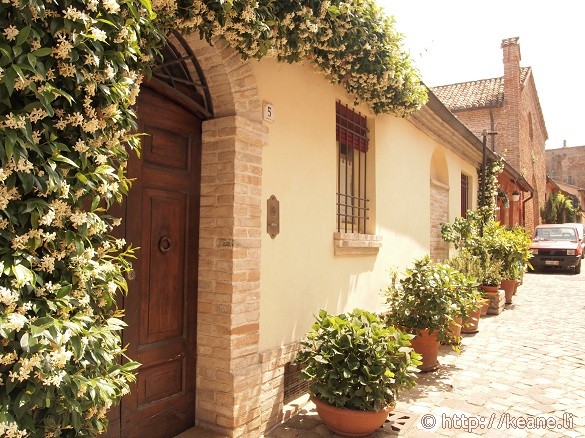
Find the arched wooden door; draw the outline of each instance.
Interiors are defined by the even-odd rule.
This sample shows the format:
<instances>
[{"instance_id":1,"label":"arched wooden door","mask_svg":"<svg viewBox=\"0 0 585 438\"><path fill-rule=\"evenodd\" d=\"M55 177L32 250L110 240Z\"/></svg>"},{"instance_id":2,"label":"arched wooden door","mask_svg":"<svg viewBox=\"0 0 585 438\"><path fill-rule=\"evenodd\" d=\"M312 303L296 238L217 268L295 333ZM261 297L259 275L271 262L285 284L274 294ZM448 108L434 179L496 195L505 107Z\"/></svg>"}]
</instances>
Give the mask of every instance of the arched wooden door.
<instances>
[{"instance_id":1,"label":"arched wooden door","mask_svg":"<svg viewBox=\"0 0 585 438\"><path fill-rule=\"evenodd\" d=\"M128 279L129 292L124 301L126 327L123 333L123 342L128 345L127 356L143 364L138 370L137 382L131 386L131 393L123 398L119 412L114 412L108 436L163 438L172 437L194 425L195 415L196 304L201 144L201 119L158 92L143 86L138 101L139 131L149 134L142 137L141 159L134 156L129 160L128 173L135 180L127 200L125 211L125 235L128 243L138 248L133 275Z\"/></svg>"}]
</instances>

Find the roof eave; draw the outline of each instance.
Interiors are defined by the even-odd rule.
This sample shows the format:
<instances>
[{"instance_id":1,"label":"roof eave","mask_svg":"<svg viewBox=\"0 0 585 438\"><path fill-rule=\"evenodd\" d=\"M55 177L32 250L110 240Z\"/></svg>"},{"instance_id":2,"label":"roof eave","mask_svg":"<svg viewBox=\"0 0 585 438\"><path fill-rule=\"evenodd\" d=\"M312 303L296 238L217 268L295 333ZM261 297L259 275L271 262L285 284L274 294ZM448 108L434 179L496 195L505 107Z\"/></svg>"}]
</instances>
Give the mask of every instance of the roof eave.
<instances>
[{"instance_id":1,"label":"roof eave","mask_svg":"<svg viewBox=\"0 0 585 438\"><path fill-rule=\"evenodd\" d=\"M427 86L428 96L428 100L425 106L420 110L409 117L408 120L416 126L432 130L429 114L423 114L427 109L453 132L462 138L466 146L459 143L459 148L455 149L452 143L452 138L445 138L445 133L433 132L435 138L446 147L461 156L462 148L468 152L463 154L463 158L473 161L478 165L481 163L483 151L483 142L464 125L440 100ZM505 161L504 171L523 191L530 192L534 192L534 189L523 176ZM504 159L486 146L486 158L490 160Z\"/></svg>"}]
</instances>

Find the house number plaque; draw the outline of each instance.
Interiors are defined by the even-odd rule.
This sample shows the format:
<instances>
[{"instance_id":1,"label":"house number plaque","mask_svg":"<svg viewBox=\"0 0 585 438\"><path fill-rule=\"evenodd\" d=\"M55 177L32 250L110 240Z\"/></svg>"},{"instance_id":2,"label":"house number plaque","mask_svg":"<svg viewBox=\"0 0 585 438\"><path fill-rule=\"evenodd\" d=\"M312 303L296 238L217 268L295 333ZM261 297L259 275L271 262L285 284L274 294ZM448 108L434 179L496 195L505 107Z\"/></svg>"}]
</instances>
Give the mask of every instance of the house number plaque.
<instances>
[{"instance_id":1,"label":"house number plaque","mask_svg":"<svg viewBox=\"0 0 585 438\"><path fill-rule=\"evenodd\" d=\"M273 194L267 201L267 231L270 236L274 239L279 233L279 229L280 225L279 220L279 202Z\"/></svg>"}]
</instances>

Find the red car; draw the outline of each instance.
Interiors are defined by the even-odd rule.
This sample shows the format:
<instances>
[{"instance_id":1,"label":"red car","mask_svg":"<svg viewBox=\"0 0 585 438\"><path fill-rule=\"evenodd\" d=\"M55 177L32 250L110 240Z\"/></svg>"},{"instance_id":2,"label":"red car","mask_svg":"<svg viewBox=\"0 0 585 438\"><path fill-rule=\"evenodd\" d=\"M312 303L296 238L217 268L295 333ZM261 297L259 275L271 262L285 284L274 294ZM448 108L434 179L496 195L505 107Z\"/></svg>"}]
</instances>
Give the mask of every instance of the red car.
<instances>
[{"instance_id":1,"label":"red car","mask_svg":"<svg viewBox=\"0 0 585 438\"><path fill-rule=\"evenodd\" d=\"M533 256L530 262L535 270L551 267L557 267L573 269L575 274L579 274L581 269L581 262L583 250L580 241L576 226L569 224L543 224L536 227L531 248Z\"/></svg>"}]
</instances>

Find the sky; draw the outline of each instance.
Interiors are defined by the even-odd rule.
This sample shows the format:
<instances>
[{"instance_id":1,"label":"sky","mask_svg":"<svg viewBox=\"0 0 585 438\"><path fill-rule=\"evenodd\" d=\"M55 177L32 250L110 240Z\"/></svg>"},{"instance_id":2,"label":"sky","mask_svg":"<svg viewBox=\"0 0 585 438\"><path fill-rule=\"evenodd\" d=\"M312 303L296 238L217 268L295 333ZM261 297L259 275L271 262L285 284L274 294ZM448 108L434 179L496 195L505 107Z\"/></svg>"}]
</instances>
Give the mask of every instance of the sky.
<instances>
[{"instance_id":1,"label":"sky","mask_svg":"<svg viewBox=\"0 0 585 438\"><path fill-rule=\"evenodd\" d=\"M585 145L585 27L583 23L585 16L585 0L530 1L522 0L376 0L388 15L394 16L396 29L404 35L404 46L427 86L435 86L503 76L503 67L501 41L506 38L519 37L522 67L531 67L549 138L546 143L546 149L562 147L565 139L568 147Z\"/></svg>"}]
</instances>

